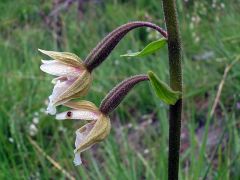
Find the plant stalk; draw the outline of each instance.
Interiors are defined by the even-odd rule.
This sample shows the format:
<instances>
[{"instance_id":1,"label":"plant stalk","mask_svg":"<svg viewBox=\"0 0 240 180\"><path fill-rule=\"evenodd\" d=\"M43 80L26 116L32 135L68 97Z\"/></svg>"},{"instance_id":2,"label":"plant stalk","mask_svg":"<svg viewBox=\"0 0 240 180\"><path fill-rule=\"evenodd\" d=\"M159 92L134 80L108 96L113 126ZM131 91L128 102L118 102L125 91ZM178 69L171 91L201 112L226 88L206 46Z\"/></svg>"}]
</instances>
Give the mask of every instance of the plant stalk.
<instances>
[{"instance_id":1,"label":"plant stalk","mask_svg":"<svg viewBox=\"0 0 240 180\"><path fill-rule=\"evenodd\" d=\"M181 61L182 57L181 48L181 43L178 25L177 13L176 4L175 0L162 0L165 20L168 34L168 43L169 63L170 85L173 90L182 92L182 72ZM178 180L179 164L179 153L180 145L181 123L182 101L180 98L175 105L170 105L169 120L169 145L168 168L168 180Z\"/></svg>"}]
</instances>

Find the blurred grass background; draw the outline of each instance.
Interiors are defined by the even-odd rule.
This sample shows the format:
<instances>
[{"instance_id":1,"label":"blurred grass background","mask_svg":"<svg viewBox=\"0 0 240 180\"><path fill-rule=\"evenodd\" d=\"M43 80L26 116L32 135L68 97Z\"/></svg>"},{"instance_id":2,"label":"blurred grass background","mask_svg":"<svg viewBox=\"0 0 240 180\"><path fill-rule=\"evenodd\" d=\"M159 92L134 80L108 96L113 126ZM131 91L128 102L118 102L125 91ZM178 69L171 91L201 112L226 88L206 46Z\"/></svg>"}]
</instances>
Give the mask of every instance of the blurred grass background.
<instances>
[{"instance_id":1,"label":"blurred grass background","mask_svg":"<svg viewBox=\"0 0 240 180\"><path fill-rule=\"evenodd\" d=\"M93 1L61 0L48 1L44 0L0 0L0 112L0 179L65 179L71 176L77 179L163 179L167 179L168 125L168 107L158 100L148 83L143 83L135 88L111 116L112 122L112 128L110 136L103 142L82 154L84 165L79 167L73 165L73 151L75 136L75 131L81 124L76 121L61 122L55 121L53 116L49 116L44 113L47 99L53 87L50 83L52 77L41 72L39 68L42 56L36 49L56 50L73 52L84 59L93 47L109 32L120 25L130 21L139 20L149 21L164 26L163 15L161 1L156 0L106 1L97 0ZM240 56L240 40L239 31L240 27L239 0L205 0L201 1L185 0L177 0L183 48L184 100L180 172L180 179L240 179L240 138L239 134L240 122L240 64L236 62L227 75L218 104L212 117L209 114L212 108L226 66ZM157 73L162 80L168 81L168 68L167 47L154 55L141 58L121 58L120 55L130 51L138 51L150 42L159 38L157 32L144 28L133 31L126 36L101 66L94 73L93 87L86 99L90 100L98 105L102 99L111 88L126 77L135 74L145 73L150 69ZM55 160L58 165L52 163L49 157ZM56 166L60 165L63 169L59 170Z\"/></svg>"}]
</instances>

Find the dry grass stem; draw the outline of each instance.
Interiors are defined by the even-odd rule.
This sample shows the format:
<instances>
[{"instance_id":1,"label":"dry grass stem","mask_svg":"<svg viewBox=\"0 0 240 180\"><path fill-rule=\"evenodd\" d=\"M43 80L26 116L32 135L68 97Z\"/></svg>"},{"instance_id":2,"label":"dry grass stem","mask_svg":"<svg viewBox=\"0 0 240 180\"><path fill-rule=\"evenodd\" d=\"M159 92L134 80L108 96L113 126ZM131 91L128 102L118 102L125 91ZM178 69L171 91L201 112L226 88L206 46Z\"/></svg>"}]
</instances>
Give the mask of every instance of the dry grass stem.
<instances>
[{"instance_id":1,"label":"dry grass stem","mask_svg":"<svg viewBox=\"0 0 240 180\"><path fill-rule=\"evenodd\" d=\"M33 145L34 148L36 148L36 150L48 160L51 164L65 175L68 179L73 180L77 180L67 172L64 168L60 166L61 165L45 153L41 147L30 137L28 137L29 142Z\"/></svg>"}]
</instances>

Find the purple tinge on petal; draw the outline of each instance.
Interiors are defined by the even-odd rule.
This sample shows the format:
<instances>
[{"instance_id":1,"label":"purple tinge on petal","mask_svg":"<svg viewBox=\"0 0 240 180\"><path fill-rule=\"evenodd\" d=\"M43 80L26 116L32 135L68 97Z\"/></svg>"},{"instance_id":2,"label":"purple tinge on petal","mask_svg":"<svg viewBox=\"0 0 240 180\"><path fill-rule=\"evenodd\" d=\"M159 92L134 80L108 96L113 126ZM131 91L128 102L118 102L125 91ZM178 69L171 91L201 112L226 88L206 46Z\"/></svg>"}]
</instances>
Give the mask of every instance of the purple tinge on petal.
<instances>
[{"instance_id":1,"label":"purple tinge on petal","mask_svg":"<svg viewBox=\"0 0 240 180\"><path fill-rule=\"evenodd\" d=\"M77 131L76 132L76 137L75 144L75 148L77 148L81 143L84 139L88 133L85 132L81 133Z\"/></svg>"},{"instance_id":2,"label":"purple tinge on petal","mask_svg":"<svg viewBox=\"0 0 240 180\"><path fill-rule=\"evenodd\" d=\"M57 81L57 82L54 87L53 90L51 97L52 102L53 101L58 97L64 92L65 92L67 88L71 86L77 78L73 78L73 79L68 80L61 82L62 81Z\"/></svg>"},{"instance_id":3,"label":"purple tinge on petal","mask_svg":"<svg viewBox=\"0 0 240 180\"><path fill-rule=\"evenodd\" d=\"M75 144L75 148L78 148L89 133L92 129L94 125L94 123L89 123L85 125L76 131L76 137Z\"/></svg>"},{"instance_id":4,"label":"purple tinge on petal","mask_svg":"<svg viewBox=\"0 0 240 180\"><path fill-rule=\"evenodd\" d=\"M236 107L238 109L240 109L240 102L237 102Z\"/></svg>"},{"instance_id":5,"label":"purple tinge on petal","mask_svg":"<svg viewBox=\"0 0 240 180\"><path fill-rule=\"evenodd\" d=\"M64 92L65 92L67 88L71 86L77 78L75 78L61 82L59 79L56 83L53 89L52 93L49 97L49 104L47 109L47 113L48 113L52 115L56 114L56 109L54 105L54 103L56 99L57 98Z\"/></svg>"},{"instance_id":6,"label":"purple tinge on petal","mask_svg":"<svg viewBox=\"0 0 240 180\"><path fill-rule=\"evenodd\" d=\"M42 60L43 64L40 67L41 70L49 74L57 76L67 76L78 77L81 72L82 71L78 68L71 66L68 65L63 63L56 60Z\"/></svg>"}]
</instances>

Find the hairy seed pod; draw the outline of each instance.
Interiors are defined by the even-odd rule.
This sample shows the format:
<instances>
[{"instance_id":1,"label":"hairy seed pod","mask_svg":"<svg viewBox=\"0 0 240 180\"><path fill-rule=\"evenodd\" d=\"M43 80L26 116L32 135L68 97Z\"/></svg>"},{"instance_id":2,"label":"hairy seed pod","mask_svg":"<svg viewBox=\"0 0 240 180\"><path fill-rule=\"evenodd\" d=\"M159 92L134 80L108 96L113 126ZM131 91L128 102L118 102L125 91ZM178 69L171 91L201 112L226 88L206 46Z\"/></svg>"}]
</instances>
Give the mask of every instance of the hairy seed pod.
<instances>
[{"instance_id":1,"label":"hairy seed pod","mask_svg":"<svg viewBox=\"0 0 240 180\"><path fill-rule=\"evenodd\" d=\"M108 93L101 103L100 107L100 111L104 114L106 114L106 115L113 111L121 102L131 89L137 84L142 81L149 80L147 75L135 75L137 76L133 76L125 80L120 83Z\"/></svg>"},{"instance_id":2,"label":"hairy seed pod","mask_svg":"<svg viewBox=\"0 0 240 180\"><path fill-rule=\"evenodd\" d=\"M136 28L141 27L148 27L156 30L160 33L166 38L167 38L167 32L160 27L155 24L149 22L139 21L134 21L136 22L131 22L123 25L119 27L107 35L90 53L86 58L84 62L85 65L89 71L91 71L105 60L111 52L116 46L123 37L130 31Z\"/></svg>"}]
</instances>

